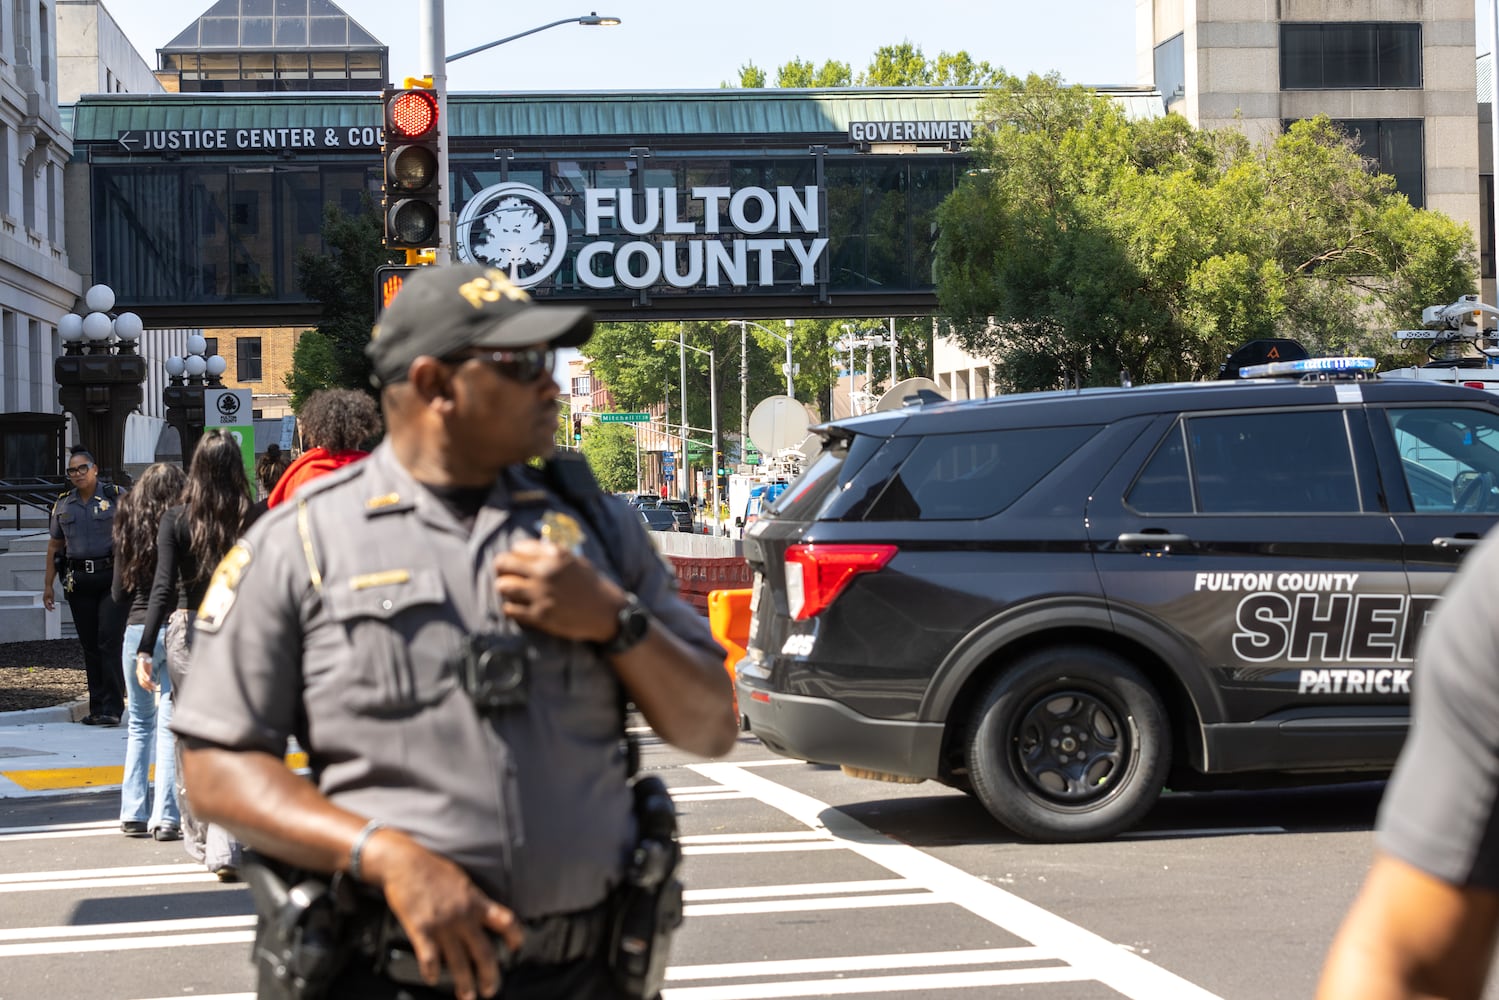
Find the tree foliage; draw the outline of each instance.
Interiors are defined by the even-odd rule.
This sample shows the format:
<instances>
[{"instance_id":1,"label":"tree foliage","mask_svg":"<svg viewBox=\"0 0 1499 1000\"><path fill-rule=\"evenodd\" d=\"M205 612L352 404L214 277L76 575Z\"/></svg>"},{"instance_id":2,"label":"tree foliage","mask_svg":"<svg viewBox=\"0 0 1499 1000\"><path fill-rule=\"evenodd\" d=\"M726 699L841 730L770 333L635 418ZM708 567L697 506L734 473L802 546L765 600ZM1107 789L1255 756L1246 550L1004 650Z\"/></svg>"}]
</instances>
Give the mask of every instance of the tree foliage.
<instances>
[{"instance_id":1,"label":"tree foliage","mask_svg":"<svg viewBox=\"0 0 1499 1000\"><path fill-rule=\"evenodd\" d=\"M585 423L581 445L581 449L601 487L608 492L632 492L637 488L636 467L636 432L631 425L617 424L603 424L592 426Z\"/></svg>"},{"instance_id":2,"label":"tree foliage","mask_svg":"<svg viewBox=\"0 0 1499 1000\"><path fill-rule=\"evenodd\" d=\"M873 55L867 67L855 76L849 63L826 59L821 65L797 57L777 68L775 87L780 88L811 88L844 87L852 85L877 87L938 86L993 86L1004 78L1004 74L986 61L976 60L964 49L954 53L940 52L935 59L928 59L920 47L905 39L899 44L881 46ZM751 61L739 67L737 83L721 86L754 89L767 87L768 73Z\"/></svg>"},{"instance_id":3,"label":"tree foliage","mask_svg":"<svg viewBox=\"0 0 1499 1000\"><path fill-rule=\"evenodd\" d=\"M1441 214L1413 209L1387 176L1372 173L1349 139L1324 118L1296 123L1269 147L1253 148L1237 130L1195 130L1180 116L1130 122L1117 106L1053 76L1009 80L982 103L970 173L940 208L936 271L938 297L963 348L999 363L1001 388L1022 389L1115 383L1126 370L1137 382L1213 376L1225 355L1244 340L1269 336L1295 336L1314 353L1353 351L1391 357L1395 346L1387 332L1416 319L1422 306L1451 300L1474 287L1476 272L1472 234Z\"/></svg>"},{"instance_id":4,"label":"tree foliage","mask_svg":"<svg viewBox=\"0 0 1499 1000\"><path fill-rule=\"evenodd\" d=\"M376 267L392 262L391 254L383 245L383 224L377 204L366 195L357 214L344 213L334 202L325 206L322 230L323 252L300 250L297 259L298 284L304 294L323 305L323 321L314 329L302 332L294 349L292 373L287 378L294 411L314 391L325 388L347 388L371 391L369 362L364 353L374 321L373 281Z\"/></svg>"}]
</instances>

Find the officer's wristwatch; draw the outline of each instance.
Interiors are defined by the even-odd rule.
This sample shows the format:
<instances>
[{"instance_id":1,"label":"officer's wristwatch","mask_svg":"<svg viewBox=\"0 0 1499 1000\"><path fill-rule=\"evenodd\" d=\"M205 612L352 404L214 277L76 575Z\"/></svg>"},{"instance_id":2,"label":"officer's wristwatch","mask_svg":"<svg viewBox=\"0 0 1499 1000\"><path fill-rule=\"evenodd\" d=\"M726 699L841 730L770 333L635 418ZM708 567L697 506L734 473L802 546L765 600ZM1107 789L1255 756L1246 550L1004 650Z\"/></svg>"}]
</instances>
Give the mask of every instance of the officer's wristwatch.
<instances>
[{"instance_id":1,"label":"officer's wristwatch","mask_svg":"<svg viewBox=\"0 0 1499 1000\"><path fill-rule=\"evenodd\" d=\"M649 628L651 617L647 609L633 593L626 593L627 601L617 614L618 630L614 638L603 646L603 651L609 655L621 654L631 649L643 640Z\"/></svg>"}]
</instances>

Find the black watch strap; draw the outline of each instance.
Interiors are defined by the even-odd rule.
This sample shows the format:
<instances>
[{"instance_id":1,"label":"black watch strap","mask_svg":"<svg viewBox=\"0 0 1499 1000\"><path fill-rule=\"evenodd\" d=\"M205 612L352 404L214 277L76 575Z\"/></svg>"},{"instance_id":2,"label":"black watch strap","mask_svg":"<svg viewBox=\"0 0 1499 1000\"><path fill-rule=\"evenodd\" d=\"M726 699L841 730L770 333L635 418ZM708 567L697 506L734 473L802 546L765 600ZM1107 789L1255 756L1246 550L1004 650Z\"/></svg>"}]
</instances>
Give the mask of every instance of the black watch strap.
<instances>
[{"instance_id":1,"label":"black watch strap","mask_svg":"<svg viewBox=\"0 0 1499 1000\"><path fill-rule=\"evenodd\" d=\"M649 628L651 617L648 610L633 593L627 593L627 601L617 614L617 631L614 638L603 647L605 653L611 655L621 654L631 649L643 640Z\"/></svg>"}]
</instances>

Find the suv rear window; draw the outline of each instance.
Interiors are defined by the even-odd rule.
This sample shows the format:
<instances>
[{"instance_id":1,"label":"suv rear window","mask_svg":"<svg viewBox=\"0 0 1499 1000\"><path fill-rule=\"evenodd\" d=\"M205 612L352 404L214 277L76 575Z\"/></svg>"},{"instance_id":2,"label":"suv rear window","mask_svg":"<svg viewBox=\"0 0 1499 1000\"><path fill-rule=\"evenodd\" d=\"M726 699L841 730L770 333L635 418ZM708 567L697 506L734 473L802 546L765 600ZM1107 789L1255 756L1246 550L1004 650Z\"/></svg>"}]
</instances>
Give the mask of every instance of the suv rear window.
<instances>
[{"instance_id":1,"label":"suv rear window","mask_svg":"<svg viewBox=\"0 0 1499 1000\"><path fill-rule=\"evenodd\" d=\"M918 443L867 515L865 520L964 520L986 518L999 513L1033 487L1069 455L1097 432L1098 426L1079 426L1026 428L984 432L929 435Z\"/></svg>"}]
</instances>

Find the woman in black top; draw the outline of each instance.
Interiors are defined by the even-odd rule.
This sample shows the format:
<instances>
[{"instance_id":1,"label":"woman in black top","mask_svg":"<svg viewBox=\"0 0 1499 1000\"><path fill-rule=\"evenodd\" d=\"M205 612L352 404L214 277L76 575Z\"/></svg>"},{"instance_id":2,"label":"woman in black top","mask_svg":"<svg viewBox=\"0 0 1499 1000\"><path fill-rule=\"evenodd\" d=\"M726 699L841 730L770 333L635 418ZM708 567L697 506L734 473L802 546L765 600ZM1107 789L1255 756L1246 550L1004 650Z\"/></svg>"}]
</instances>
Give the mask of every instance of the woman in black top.
<instances>
[{"instance_id":1,"label":"woman in black top","mask_svg":"<svg viewBox=\"0 0 1499 1000\"><path fill-rule=\"evenodd\" d=\"M175 789L175 741L169 728L172 704L170 683L158 673L159 699L137 680L136 651L142 634L157 563L158 528L168 507L179 500L186 478L178 465L155 464L142 473L133 490L122 496L113 523L114 560L111 599L121 609L128 608L122 662L125 683L128 736L121 793L121 827L126 836L153 836L160 841L180 838L180 817ZM155 749L154 802L149 770ZM164 652L159 639L155 644L155 654L164 663Z\"/></svg>"},{"instance_id":2,"label":"woman in black top","mask_svg":"<svg viewBox=\"0 0 1499 1000\"><path fill-rule=\"evenodd\" d=\"M165 637L169 681L179 695L187 671L186 647L191 642L191 613L202 601L215 568L249 523L251 509L250 488L239 443L227 431L209 430L195 450L181 504L166 511L158 533L156 570L141 636L136 651L136 674L143 688L154 689L156 638L169 614L174 618ZM179 770L178 793L188 851L226 881L238 879L239 847L226 832L215 826L205 827L194 821L182 791ZM183 609L175 611L179 590Z\"/></svg>"}]
</instances>

